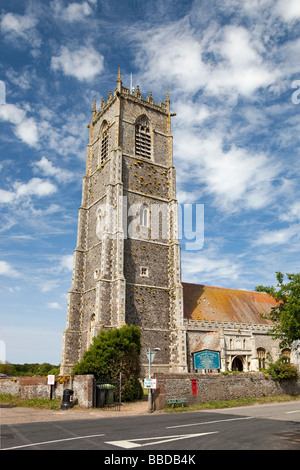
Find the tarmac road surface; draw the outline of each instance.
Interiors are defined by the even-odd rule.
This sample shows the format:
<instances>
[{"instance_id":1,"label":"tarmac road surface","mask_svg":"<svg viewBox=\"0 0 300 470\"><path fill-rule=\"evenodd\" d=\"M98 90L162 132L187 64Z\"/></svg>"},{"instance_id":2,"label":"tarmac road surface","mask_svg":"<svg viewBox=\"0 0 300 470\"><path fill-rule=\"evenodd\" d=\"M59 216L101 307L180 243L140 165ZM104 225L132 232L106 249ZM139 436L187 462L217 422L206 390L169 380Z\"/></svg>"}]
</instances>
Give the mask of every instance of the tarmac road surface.
<instances>
[{"instance_id":1,"label":"tarmac road surface","mask_svg":"<svg viewBox=\"0 0 300 470\"><path fill-rule=\"evenodd\" d=\"M169 455L169 460L181 455L185 461L180 463L192 465L199 462L201 450L300 450L300 401L276 404L260 405L211 411L200 411L169 414L161 412L148 414L146 406L134 411L109 412L96 410L88 410L48 411L12 408L1 408L1 450L102 450L101 457L105 464L124 464L134 467L147 464L171 464L175 461L163 461L163 455ZM132 460L118 461L123 456L132 457ZM161 462L155 461L156 455L161 455ZM151 454L152 462L148 461ZM140 457L134 461L135 456Z\"/></svg>"}]
</instances>

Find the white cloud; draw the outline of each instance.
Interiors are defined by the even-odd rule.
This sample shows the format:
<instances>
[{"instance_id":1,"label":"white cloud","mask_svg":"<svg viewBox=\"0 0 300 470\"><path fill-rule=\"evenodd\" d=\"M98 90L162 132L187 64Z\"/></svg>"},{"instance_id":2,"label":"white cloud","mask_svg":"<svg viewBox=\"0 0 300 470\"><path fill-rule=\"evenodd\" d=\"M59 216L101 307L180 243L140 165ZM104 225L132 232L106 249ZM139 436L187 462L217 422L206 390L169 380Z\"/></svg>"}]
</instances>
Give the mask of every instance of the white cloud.
<instances>
[{"instance_id":1,"label":"white cloud","mask_svg":"<svg viewBox=\"0 0 300 470\"><path fill-rule=\"evenodd\" d=\"M286 212L281 214L280 218L284 221L292 222L296 221L300 221L300 201L298 201L293 203L287 208Z\"/></svg>"},{"instance_id":2,"label":"white cloud","mask_svg":"<svg viewBox=\"0 0 300 470\"><path fill-rule=\"evenodd\" d=\"M250 96L258 88L267 86L274 82L277 77L278 72L274 70L268 70L267 63L261 56L259 51L263 49L262 45L257 39L252 40L250 32L243 27L231 26L225 26L221 31L220 38L211 44L209 48L219 59L206 85L206 89L212 94L229 93L238 93L245 96Z\"/></svg>"},{"instance_id":3,"label":"white cloud","mask_svg":"<svg viewBox=\"0 0 300 470\"><path fill-rule=\"evenodd\" d=\"M0 261L0 275L16 278L16 277L20 277L20 273L13 268L10 264L5 261Z\"/></svg>"},{"instance_id":4,"label":"white cloud","mask_svg":"<svg viewBox=\"0 0 300 470\"><path fill-rule=\"evenodd\" d=\"M83 21L85 17L89 16L93 13L93 9L92 9L87 1L85 1L82 3L71 3L65 8L61 0L55 0L51 3L54 10L55 16L59 19L71 23L76 22ZM89 3L95 3L94 1Z\"/></svg>"},{"instance_id":5,"label":"white cloud","mask_svg":"<svg viewBox=\"0 0 300 470\"><path fill-rule=\"evenodd\" d=\"M32 17L24 15L24 16L18 14L8 13L2 17L1 24L1 29L4 34L12 32L19 36L23 36L26 31L33 28L36 24L36 20Z\"/></svg>"},{"instance_id":6,"label":"white cloud","mask_svg":"<svg viewBox=\"0 0 300 470\"><path fill-rule=\"evenodd\" d=\"M217 254L212 251L206 253L200 252L196 253L182 251L182 278L183 282L188 282L200 284L202 283L214 285L221 282L228 281L237 280L240 273L240 268L238 263L234 262L232 258L225 255Z\"/></svg>"},{"instance_id":7,"label":"white cloud","mask_svg":"<svg viewBox=\"0 0 300 470\"><path fill-rule=\"evenodd\" d=\"M299 240L300 228L299 224L295 224L290 226L286 228L274 230L267 230L263 232L257 234L257 238L254 242L254 245L280 245L285 244L285 245L290 243L294 240Z\"/></svg>"},{"instance_id":8,"label":"white cloud","mask_svg":"<svg viewBox=\"0 0 300 470\"><path fill-rule=\"evenodd\" d=\"M59 55L51 58L51 68L56 71L60 70L67 76L72 76L81 81L90 80L103 71L104 67L104 57L92 47L82 46L76 50L70 50L67 46L62 46Z\"/></svg>"},{"instance_id":9,"label":"white cloud","mask_svg":"<svg viewBox=\"0 0 300 470\"><path fill-rule=\"evenodd\" d=\"M176 126L182 126L187 127L194 126L198 126L203 124L205 120L213 114L211 110L206 105L195 102L194 103L191 99L187 99L184 101L179 100L172 103L172 108L176 109Z\"/></svg>"},{"instance_id":10,"label":"white cloud","mask_svg":"<svg viewBox=\"0 0 300 470\"><path fill-rule=\"evenodd\" d=\"M14 130L17 137L27 144L31 146L35 146L38 141L38 137L37 126L34 119L26 117L26 111L12 104L5 104L0 106L0 120L7 121L15 125L15 129Z\"/></svg>"},{"instance_id":11,"label":"white cloud","mask_svg":"<svg viewBox=\"0 0 300 470\"><path fill-rule=\"evenodd\" d=\"M61 268L62 268L68 271L73 271L73 255L62 255L60 259L60 264Z\"/></svg>"},{"instance_id":12,"label":"white cloud","mask_svg":"<svg viewBox=\"0 0 300 470\"><path fill-rule=\"evenodd\" d=\"M275 7L275 11L280 15L281 15L284 20L288 22L296 20L300 18L300 5L299 0L278 0L278 1Z\"/></svg>"},{"instance_id":13,"label":"white cloud","mask_svg":"<svg viewBox=\"0 0 300 470\"><path fill-rule=\"evenodd\" d=\"M178 156L178 168L181 174L181 181L203 184L205 193L213 196L218 207L224 210L239 210L243 207L249 209L257 209L267 206L276 195L272 186L272 180L279 172L279 167L263 153L252 153L245 149L232 145L228 150L224 150L222 137L216 132L203 136L184 130L178 130L175 135L174 144L175 151Z\"/></svg>"},{"instance_id":14,"label":"white cloud","mask_svg":"<svg viewBox=\"0 0 300 470\"><path fill-rule=\"evenodd\" d=\"M56 302L49 302L48 304L47 302L47 307L51 309L55 309L59 310L63 309L61 308L63 307Z\"/></svg>"},{"instance_id":15,"label":"white cloud","mask_svg":"<svg viewBox=\"0 0 300 470\"><path fill-rule=\"evenodd\" d=\"M41 171L44 176L51 176L55 178L59 182L68 182L74 179L74 176L72 172L55 167L46 157L42 157L40 161L36 162L33 163L33 165L36 169Z\"/></svg>"},{"instance_id":16,"label":"white cloud","mask_svg":"<svg viewBox=\"0 0 300 470\"><path fill-rule=\"evenodd\" d=\"M6 39L18 47L23 47L25 43L30 45L32 49L32 53L34 56L38 54L38 50L41 45L41 40L39 34L35 28L37 24L37 20L35 16L31 14L25 15L21 15L14 13L7 13L2 16L0 25L1 31L5 38Z\"/></svg>"},{"instance_id":17,"label":"white cloud","mask_svg":"<svg viewBox=\"0 0 300 470\"><path fill-rule=\"evenodd\" d=\"M50 195L57 191L56 186L52 183L46 180L43 180L39 178L32 178L28 183L15 182L13 185L13 191L4 190L0 189L0 203L14 203L20 200L20 199L32 196L42 197Z\"/></svg>"},{"instance_id":18,"label":"white cloud","mask_svg":"<svg viewBox=\"0 0 300 470\"><path fill-rule=\"evenodd\" d=\"M137 40L137 63L143 72L142 79L154 88L162 81L171 83L176 92L185 95L194 94L203 89L208 95L229 98L233 101L240 95L249 97L261 87L266 87L274 83L280 73L279 69L270 65L263 42L258 33L252 33L244 27L232 25L223 27L214 22L209 23L206 28L191 26L189 14L187 17L171 24L138 33L134 33Z\"/></svg>"},{"instance_id":19,"label":"white cloud","mask_svg":"<svg viewBox=\"0 0 300 470\"><path fill-rule=\"evenodd\" d=\"M186 18L169 26L164 26L160 28L148 30L141 33L136 33L136 37L138 41L137 61L141 70L143 70L143 79L152 85L166 79L176 87L186 92L190 92L194 93L206 83L208 79L209 71L202 59L203 48L198 40L193 36Z\"/></svg>"}]
</instances>

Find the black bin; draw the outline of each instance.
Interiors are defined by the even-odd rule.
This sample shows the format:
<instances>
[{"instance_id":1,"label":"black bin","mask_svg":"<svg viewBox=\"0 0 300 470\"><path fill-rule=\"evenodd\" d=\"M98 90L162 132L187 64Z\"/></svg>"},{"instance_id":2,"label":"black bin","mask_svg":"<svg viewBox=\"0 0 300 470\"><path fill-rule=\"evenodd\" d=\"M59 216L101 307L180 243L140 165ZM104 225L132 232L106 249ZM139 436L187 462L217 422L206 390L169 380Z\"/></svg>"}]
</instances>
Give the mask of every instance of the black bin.
<instances>
[{"instance_id":1,"label":"black bin","mask_svg":"<svg viewBox=\"0 0 300 470\"><path fill-rule=\"evenodd\" d=\"M96 408L104 408L104 407L106 403L106 398L107 390L104 386L100 385L96 385Z\"/></svg>"},{"instance_id":2,"label":"black bin","mask_svg":"<svg viewBox=\"0 0 300 470\"><path fill-rule=\"evenodd\" d=\"M66 410L72 408L73 404L73 390L69 389L65 389L63 392L63 398L62 402L61 407L62 410Z\"/></svg>"}]
</instances>

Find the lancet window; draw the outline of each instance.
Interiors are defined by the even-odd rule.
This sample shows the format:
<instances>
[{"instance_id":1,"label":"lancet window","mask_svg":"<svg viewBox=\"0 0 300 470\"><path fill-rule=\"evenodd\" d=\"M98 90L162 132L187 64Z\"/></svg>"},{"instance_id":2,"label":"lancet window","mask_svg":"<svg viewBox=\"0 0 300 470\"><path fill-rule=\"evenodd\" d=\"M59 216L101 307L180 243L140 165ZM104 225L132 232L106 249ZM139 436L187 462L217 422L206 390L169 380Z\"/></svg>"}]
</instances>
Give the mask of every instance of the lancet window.
<instances>
[{"instance_id":1,"label":"lancet window","mask_svg":"<svg viewBox=\"0 0 300 470\"><path fill-rule=\"evenodd\" d=\"M107 158L108 156L108 142L109 138L108 129L108 123L105 121L102 126L101 141L101 156L100 163L103 164Z\"/></svg>"}]
</instances>

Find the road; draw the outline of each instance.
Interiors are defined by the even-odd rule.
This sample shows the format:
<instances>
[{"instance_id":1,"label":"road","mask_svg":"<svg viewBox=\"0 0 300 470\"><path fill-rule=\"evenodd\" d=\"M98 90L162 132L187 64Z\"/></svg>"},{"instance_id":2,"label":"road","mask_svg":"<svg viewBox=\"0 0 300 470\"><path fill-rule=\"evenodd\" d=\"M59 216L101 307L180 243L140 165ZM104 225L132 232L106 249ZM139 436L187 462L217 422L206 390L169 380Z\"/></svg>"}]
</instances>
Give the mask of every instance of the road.
<instances>
[{"instance_id":1,"label":"road","mask_svg":"<svg viewBox=\"0 0 300 470\"><path fill-rule=\"evenodd\" d=\"M69 419L56 421L7 424L1 426L1 450L102 450L103 464L119 464L124 462L112 460L123 458L137 458L137 460L125 460L127 465L134 467L147 463L172 463L170 462L148 462L149 456L154 460L158 454L163 458L174 458L175 453L190 461L190 465L199 463L199 450L300 450L300 401L290 403L262 405L213 411L204 411L169 414L164 413L122 417L118 418L118 414L112 418ZM166 452L169 457L162 457Z\"/></svg>"}]
</instances>

